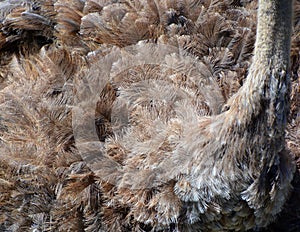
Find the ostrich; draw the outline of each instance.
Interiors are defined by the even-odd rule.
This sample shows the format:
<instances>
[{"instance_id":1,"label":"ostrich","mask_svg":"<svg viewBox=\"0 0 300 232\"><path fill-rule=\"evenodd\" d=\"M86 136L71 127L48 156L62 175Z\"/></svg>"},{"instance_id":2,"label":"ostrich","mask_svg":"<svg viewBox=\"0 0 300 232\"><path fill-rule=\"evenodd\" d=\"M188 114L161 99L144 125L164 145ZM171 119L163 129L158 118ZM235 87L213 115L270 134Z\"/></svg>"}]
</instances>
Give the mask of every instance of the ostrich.
<instances>
[{"instance_id":1,"label":"ostrich","mask_svg":"<svg viewBox=\"0 0 300 232\"><path fill-rule=\"evenodd\" d=\"M292 1L275 0L260 0L259 6L257 36L253 60L243 86L234 94L229 94L224 100L216 82L209 79L198 85L167 70L162 77L154 67L140 64L132 73L140 71L146 73L139 83L127 79L126 72L117 74L107 85L95 90L101 93L96 109L96 123L101 147L93 153L80 154L80 141L76 140L78 129L84 128L83 138L88 135L91 128L69 123L78 120L68 107L73 105L74 91L80 96L80 89L72 89L72 85L85 76L90 80L112 70L106 67L110 58L116 61L113 66L118 69L118 58L124 54L110 44L122 47L134 44L141 40L152 39L173 44L177 34L182 35L182 41L192 34L199 14L209 14L212 22L220 16L211 12L214 6L213 1L207 1L210 10L191 13L190 18L182 16L174 8L168 11L160 26L156 28L151 25L147 28L147 20L157 22L144 12L139 15L129 14L132 18L124 16L126 9L121 3L113 1L75 1L66 6L63 1L44 1L39 8L39 3L21 5L29 8L24 15L18 7L4 23L8 29L2 31L0 49L9 49L8 68L1 77L9 76L7 83L0 94L0 103L4 110L0 114L1 173L1 230L15 231L22 228L56 231L216 231L257 229L268 225L281 210L291 190L291 182L294 171L294 163L284 144L285 129L287 121L290 78L289 73L289 57L292 15ZM38 43L33 50L23 56L14 51L10 43L17 34L16 44L25 39L26 46L34 39ZM112 127L113 111L121 112L126 102L129 118L119 130ZM194 52L196 56L204 56L210 48L210 41L205 41L206 47ZM33 28L26 20L33 21L47 29L35 28L33 36L29 32ZM153 50L142 42L135 46L142 52ZM155 95L172 101L165 105L155 101ZM169 61L179 61L167 51L165 55ZM149 86L156 91L150 95L143 95ZM226 51L212 49L212 54L223 55ZM138 1L131 1L127 6L141 7ZM230 35L230 31L220 29L220 34ZM152 2L148 1L149 9L157 9ZM214 62L208 56L207 63L213 66ZM131 35L123 28L135 30ZM168 87L175 91L175 95L170 95ZM189 64L196 60L185 57ZM207 67L201 62L200 71ZM103 16L94 12L103 10ZM110 18L105 21L100 16ZM199 41L206 40L204 35ZM117 12L117 16L110 12Z\"/></svg>"},{"instance_id":2,"label":"ostrich","mask_svg":"<svg viewBox=\"0 0 300 232\"><path fill-rule=\"evenodd\" d=\"M170 116L171 110L165 115L161 111L153 118L146 113L153 112L150 106L140 109L136 105L143 104L143 91L131 90L121 85L120 96L127 102L133 102L129 109L132 114L138 114L138 118L133 116L127 130L122 134L105 141L104 156L93 155L92 149L85 151L84 159L92 163L92 169L103 182L103 196L109 203L103 207L104 228L109 231L122 230L144 230L165 231L169 230L190 231L202 231L245 230L266 227L280 211L289 194L295 166L290 155L285 148L285 129L289 110L288 103L290 83L289 71L290 47L292 20L292 1L276 0L278 1L262 0L259 3L257 35L253 60L246 81L236 94L230 98L222 112L207 116L200 116L194 111L189 111L190 105L181 105L180 110L188 112L176 121ZM123 81L116 78L113 82L117 85ZM139 136L141 130L151 135ZM119 179L115 183L111 183L111 178ZM105 162L103 158L112 157ZM169 131L163 134L158 131ZM152 119L156 122L148 123ZM140 96L135 98L134 93ZM161 92L167 91L162 88Z\"/></svg>"}]
</instances>

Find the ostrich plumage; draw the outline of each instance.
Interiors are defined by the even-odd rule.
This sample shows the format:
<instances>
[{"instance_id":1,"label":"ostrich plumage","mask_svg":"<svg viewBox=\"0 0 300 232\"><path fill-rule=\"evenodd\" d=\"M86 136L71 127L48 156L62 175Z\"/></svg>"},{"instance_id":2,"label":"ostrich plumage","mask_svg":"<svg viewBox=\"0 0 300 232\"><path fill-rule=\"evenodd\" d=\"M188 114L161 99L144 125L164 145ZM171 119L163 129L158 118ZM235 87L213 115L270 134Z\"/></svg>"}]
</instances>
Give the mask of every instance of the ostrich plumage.
<instances>
[{"instance_id":1,"label":"ostrich plumage","mask_svg":"<svg viewBox=\"0 0 300 232\"><path fill-rule=\"evenodd\" d=\"M66 1L6 1L0 2L0 106L0 188L0 230L9 231L30 230L49 231L244 231L253 229L274 231L280 227L288 231L299 231L299 164L295 176L295 160L299 163L299 101L299 1L294 2L295 19L293 35L291 29L293 0L260 0L257 20L256 18L257 1L145 1L141 0L127 1L78 0ZM94 107L86 111L78 108L88 99L93 96ZM90 141L90 130L95 129L97 141ZM82 153L81 145L90 152Z\"/></svg>"}]
</instances>

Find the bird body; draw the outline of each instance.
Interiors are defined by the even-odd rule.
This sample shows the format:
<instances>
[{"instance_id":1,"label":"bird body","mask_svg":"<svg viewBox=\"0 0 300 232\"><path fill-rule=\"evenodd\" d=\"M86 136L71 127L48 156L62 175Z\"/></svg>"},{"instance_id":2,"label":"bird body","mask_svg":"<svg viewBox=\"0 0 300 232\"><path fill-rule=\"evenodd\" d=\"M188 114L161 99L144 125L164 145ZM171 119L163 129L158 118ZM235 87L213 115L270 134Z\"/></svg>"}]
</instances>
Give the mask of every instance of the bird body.
<instances>
[{"instance_id":1,"label":"bird body","mask_svg":"<svg viewBox=\"0 0 300 232\"><path fill-rule=\"evenodd\" d=\"M192 120L183 117L180 125L182 132L177 138L173 139L169 151L165 153L158 163L150 163L155 167L144 166L147 159L134 154L125 155L126 160L123 177L125 184L116 185L116 202L127 205L129 196L138 196L130 200L129 215L133 214L133 220L150 225L156 230L168 230L172 223L184 231L207 230L211 231L234 230L246 230L256 227L266 227L280 210L290 192L294 169L292 159L284 147L284 132L287 120L288 107L289 69L289 57L292 14L292 1L266 1L260 0L259 4L257 40L252 64L245 82L238 92L229 99L229 109L220 114L207 117L190 116ZM145 180L139 174L137 179L126 173L126 166L137 166L139 171L144 170L145 174L151 181L160 183L155 189L153 194L143 201L144 190L147 186L137 190L133 186L143 186ZM136 144L127 147L124 141L124 149L132 153L135 148ZM151 211L159 217L157 218L150 214ZM140 150L141 154L147 154L145 151ZM170 141L170 136L164 139ZM181 106L181 110L188 110ZM164 195L171 192L171 196ZM125 140L130 139L124 135ZM154 150L154 154L160 151ZM136 183L141 181L140 185Z\"/></svg>"},{"instance_id":2,"label":"bird body","mask_svg":"<svg viewBox=\"0 0 300 232\"><path fill-rule=\"evenodd\" d=\"M45 231L234 231L262 230L275 220L290 195L295 168L294 160L286 144L286 126L291 127L289 112L292 73L290 69L299 66L290 60L293 0L260 0L254 55L251 59L255 20L255 2L235 1L115 1L73 0L67 4L62 0L46 1L6 1L0 4L1 19L0 48L3 65L0 69L1 80L0 103L3 110L0 114L0 193L0 230L15 231L23 229ZM291 144L295 143L297 134L294 130L289 130ZM33 41L31 49L25 48ZM293 91L293 100L298 95Z\"/></svg>"}]
</instances>

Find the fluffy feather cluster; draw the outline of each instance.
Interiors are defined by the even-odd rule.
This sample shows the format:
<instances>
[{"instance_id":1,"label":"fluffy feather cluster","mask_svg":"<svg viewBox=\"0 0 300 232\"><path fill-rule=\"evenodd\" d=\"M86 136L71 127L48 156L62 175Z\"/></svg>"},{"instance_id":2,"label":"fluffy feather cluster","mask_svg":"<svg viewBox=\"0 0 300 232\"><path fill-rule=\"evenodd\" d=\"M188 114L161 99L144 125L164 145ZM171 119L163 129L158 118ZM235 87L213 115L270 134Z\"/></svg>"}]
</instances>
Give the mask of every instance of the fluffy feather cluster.
<instances>
[{"instance_id":1,"label":"fluffy feather cluster","mask_svg":"<svg viewBox=\"0 0 300 232\"><path fill-rule=\"evenodd\" d=\"M4 0L0 4L0 231L204 231L249 230L267 226L266 231L274 231L279 228L285 231L300 231L300 219L300 81L299 77L300 43L300 1L295 1L295 17L291 56L292 82L290 103L291 107L286 134L286 153L293 154L297 163L297 170L292 184L293 190L279 217L275 218L287 193L280 192L292 177L294 170L282 170L283 177L276 174L279 170L264 170L268 180L261 186L252 180L261 175L261 166L252 155L264 146L264 136L256 135L256 128L243 128L239 131L222 131L223 125L230 121L212 121L232 106L228 101L243 85L250 65L255 41L257 1L227 0L178 0L158 1L136 0L40 0ZM290 166L291 160L282 158L281 162ZM282 181L279 188L273 184Z\"/></svg>"}]
</instances>

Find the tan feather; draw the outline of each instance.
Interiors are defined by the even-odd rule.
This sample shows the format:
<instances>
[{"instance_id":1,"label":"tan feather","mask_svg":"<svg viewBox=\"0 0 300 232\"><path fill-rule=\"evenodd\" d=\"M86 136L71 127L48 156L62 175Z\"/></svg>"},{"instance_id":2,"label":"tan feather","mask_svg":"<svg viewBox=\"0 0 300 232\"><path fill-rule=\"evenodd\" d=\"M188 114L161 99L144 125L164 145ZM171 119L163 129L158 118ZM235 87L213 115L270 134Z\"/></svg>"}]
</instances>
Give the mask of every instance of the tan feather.
<instances>
[{"instance_id":1,"label":"tan feather","mask_svg":"<svg viewBox=\"0 0 300 232\"><path fill-rule=\"evenodd\" d=\"M299 1L295 1L295 14L294 33L292 38L290 111L286 131L274 115L278 113L286 118L286 109L274 103L273 93L289 93L288 87L279 89L272 78L282 78L281 74L274 71L272 76L264 72L265 64L255 72L248 67L256 61L252 56L255 39L257 1L234 1L188 0L148 1L144 0L106 1L98 0L46 1L1 1L0 6L0 168L0 230L7 231L31 230L42 231L218 231L257 229L267 226L267 231L299 231L299 225L299 101ZM292 182L294 189L286 203L294 168L292 155L295 155L298 170ZM278 42L276 35L282 31L279 26L274 34L268 33L266 45ZM290 15L285 12L281 23ZM283 4L284 0L275 0Z\"/></svg>"}]
</instances>

